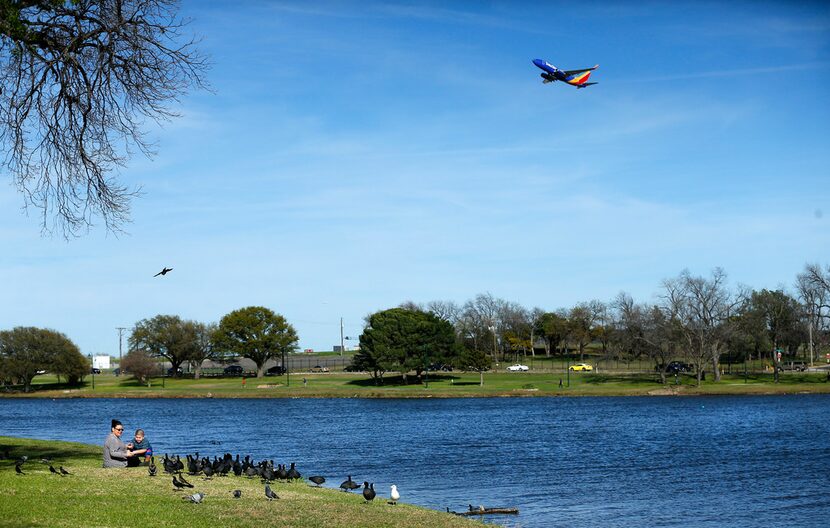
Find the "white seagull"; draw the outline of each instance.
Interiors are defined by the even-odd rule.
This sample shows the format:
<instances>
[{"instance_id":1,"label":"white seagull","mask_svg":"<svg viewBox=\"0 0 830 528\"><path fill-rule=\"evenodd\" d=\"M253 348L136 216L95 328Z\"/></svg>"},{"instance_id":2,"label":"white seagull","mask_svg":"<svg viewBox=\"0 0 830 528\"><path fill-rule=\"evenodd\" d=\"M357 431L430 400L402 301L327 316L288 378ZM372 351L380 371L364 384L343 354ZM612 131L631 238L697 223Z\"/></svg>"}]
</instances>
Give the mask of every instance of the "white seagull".
<instances>
[{"instance_id":1,"label":"white seagull","mask_svg":"<svg viewBox=\"0 0 830 528\"><path fill-rule=\"evenodd\" d=\"M393 484L392 486L391 484L391 491L390 496L392 504L396 504L397 502L400 498L400 494L397 489L397 486Z\"/></svg>"}]
</instances>

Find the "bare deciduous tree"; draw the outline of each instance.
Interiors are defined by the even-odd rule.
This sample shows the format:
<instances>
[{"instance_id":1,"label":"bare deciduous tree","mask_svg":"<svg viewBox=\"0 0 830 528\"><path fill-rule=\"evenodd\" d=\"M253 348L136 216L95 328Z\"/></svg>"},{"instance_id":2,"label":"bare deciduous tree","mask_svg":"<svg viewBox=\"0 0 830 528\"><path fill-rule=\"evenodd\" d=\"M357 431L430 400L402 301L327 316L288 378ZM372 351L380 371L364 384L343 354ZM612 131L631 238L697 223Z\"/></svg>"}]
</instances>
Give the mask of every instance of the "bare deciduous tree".
<instances>
[{"instance_id":1,"label":"bare deciduous tree","mask_svg":"<svg viewBox=\"0 0 830 528\"><path fill-rule=\"evenodd\" d=\"M734 312L739 302L726 287L726 273L720 268L715 268L708 279L691 275L688 270L684 270L677 278L664 281L664 310L676 317L686 341L687 351L697 364L697 380L699 385L705 364L710 362L716 381L720 380L719 357L726 344L729 318Z\"/></svg>"},{"instance_id":2,"label":"bare deciduous tree","mask_svg":"<svg viewBox=\"0 0 830 528\"><path fill-rule=\"evenodd\" d=\"M800 299L804 305L808 335L808 350L810 362L815 361L815 346L822 347L827 345L827 337L830 333L830 268L825 272L816 264L805 266L805 270L797 276L796 286Z\"/></svg>"},{"instance_id":3,"label":"bare deciduous tree","mask_svg":"<svg viewBox=\"0 0 830 528\"><path fill-rule=\"evenodd\" d=\"M129 201L139 193L120 184L112 173L125 165L135 147L148 156L153 152L143 129L145 118L160 122L176 115L168 105L193 86L204 87L205 60L196 49L194 41L181 35L186 22L177 16L177 0L76 0L70 1L0 0L0 146L3 152L3 167L9 171L26 204L41 210L43 232L61 231L65 237L76 236L93 225L94 218L102 219L108 230L117 231L129 220Z\"/></svg>"}]
</instances>

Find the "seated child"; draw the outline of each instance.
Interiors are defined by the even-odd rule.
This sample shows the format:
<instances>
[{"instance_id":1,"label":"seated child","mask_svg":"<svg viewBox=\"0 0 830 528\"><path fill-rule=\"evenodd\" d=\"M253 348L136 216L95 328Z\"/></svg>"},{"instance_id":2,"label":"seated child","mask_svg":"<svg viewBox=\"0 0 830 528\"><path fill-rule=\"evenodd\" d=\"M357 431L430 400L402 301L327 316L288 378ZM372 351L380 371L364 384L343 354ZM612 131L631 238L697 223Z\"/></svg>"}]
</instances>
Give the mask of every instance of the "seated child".
<instances>
[{"instance_id":1,"label":"seated child","mask_svg":"<svg viewBox=\"0 0 830 528\"><path fill-rule=\"evenodd\" d=\"M136 430L131 449L136 456L127 459L128 467L133 467L138 466L141 462L141 457L143 457L145 462L149 462L153 454L152 447L148 440L146 438L143 430L141 429Z\"/></svg>"}]
</instances>

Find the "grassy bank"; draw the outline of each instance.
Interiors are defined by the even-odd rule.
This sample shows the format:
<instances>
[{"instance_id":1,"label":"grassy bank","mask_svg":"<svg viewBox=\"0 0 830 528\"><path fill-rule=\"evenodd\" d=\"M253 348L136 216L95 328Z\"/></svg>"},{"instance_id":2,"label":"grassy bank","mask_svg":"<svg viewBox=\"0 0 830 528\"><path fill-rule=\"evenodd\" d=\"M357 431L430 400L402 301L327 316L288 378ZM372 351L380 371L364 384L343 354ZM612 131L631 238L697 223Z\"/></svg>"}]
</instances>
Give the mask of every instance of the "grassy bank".
<instances>
[{"instance_id":1,"label":"grassy bank","mask_svg":"<svg viewBox=\"0 0 830 528\"><path fill-rule=\"evenodd\" d=\"M181 500L185 493L175 492L168 474L150 478L145 468L101 469L101 447L80 444L0 437L0 453L9 455L0 462L0 527L16 528L31 527L67 528L90 527L240 527L284 526L295 527L349 527L362 526L385 527L471 527L485 525L444 513L404 504L390 505L379 496L373 503L365 504L361 495L310 487L305 483L273 484L272 488L280 496L280 500L266 501L260 480L238 477L217 477L210 481L189 477L196 490L206 494L202 505ZM43 457L52 457L54 467L63 466L73 474L63 477L49 473L48 465L40 462ZM26 454L30 458L23 466L24 475L15 475L14 460ZM242 498L235 500L230 492L235 489L243 490Z\"/></svg>"},{"instance_id":2,"label":"grassy bank","mask_svg":"<svg viewBox=\"0 0 830 528\"><path fill-rule=\"evenodd\" d=\"M426 384L415 383L411 375L408 385L398 376L387 375L381 386L365 374L354 373L292 374L289 379L284 376L245 379L237 378L178 379L174 378L153 379L150 388L132 379L108 374L96 376L94 389L90 377L81 386L71 387L60 384L55 377L46 375L35 377L34 392L26 394L17 389L0 392L0 396L59 397L301 397L386 398L441 397L568 396L661 395L769 394L830 393L830 384L827 373L806 373L786 372L781 374L779 383L774 383L772 374L725 374L720 382L714 382L710 375L699 387L691 375L680 375L676 385L674 377L669 377L666 385L660 384L657 375L650 373L590 373L532 372L522 373L494 372L485 374L483 387L479 385L479 375L475 373L430 373Z\"/></svg>"}]
</instances>

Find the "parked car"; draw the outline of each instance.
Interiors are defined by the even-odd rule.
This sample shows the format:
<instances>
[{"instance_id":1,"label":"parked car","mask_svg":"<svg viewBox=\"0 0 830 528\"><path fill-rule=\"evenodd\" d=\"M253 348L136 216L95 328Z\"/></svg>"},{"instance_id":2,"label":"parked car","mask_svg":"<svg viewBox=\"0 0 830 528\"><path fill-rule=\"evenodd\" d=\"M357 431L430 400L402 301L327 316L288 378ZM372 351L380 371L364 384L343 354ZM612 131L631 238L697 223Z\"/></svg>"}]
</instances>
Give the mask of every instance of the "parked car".
<instances>
[{"instance_id":1,"label":"parked car","mask_svg":"<svg viewBox=\"0 0 830 528\"><path fill-rule=\"evenodd\" d=\"M570 365L569 370L574 371L593 371L594 369L592 365L583 363L577 363L579 364Z\"/></svg>"},{"instance_id":2,"label":"parked car","mask_svg":"<svg viewBox=\"0 0 830 528\"><path fill-rule=\"evenodd\" d=\"M676 374L682 372L692 372L694 369L692 365L679 361L672 361L666 366L665 371L671 374ZM659 365L655 367L655 371L660 372L658 371L665 370Z\"/></svg>"},{"instance_id":3,"label":"parked car","mask_svg":"<svg viewBox=\"0 0 830 528\"><path fill-rule=\"evenodd\" d=\"M243 367L240 365L231 365L224 368L223 374L226 376L241 376L244 371Z\"/></svg>"},{"instance_id":4,"label":"parked car","mask_svg":"<svg viewBox=\"0 0 830 528\"><path fill-rule=\"evenodd\" d=\"M453 369L452 365L439 363L434 363L430 365L429 366L429 370L432 371L438 371L449 372L453 371Z\"/></svg>"},{"instance_id":5,"label":"parked car","mask_svg":"<svg viewBox=\"0 0 830 528\"><path fill-rule=\"evenodd\" d=\"M316 365L309 370L312 372L318 373L321 372L329 372L329 368L327 367L323 367L319 365Z\"/></svg>"},{"instance_id":6,"label":"parked car","mask_svg":"<svg viewBox=\"0 0 830 528\"><path fill-rule=\"evenodd\" d=\"M508 367L507 368L508 371L515 372L529 371L529 367L526 365L519 364L515 364Z\"/></svg>"},{"instance_id":7,"label":"parked car","mask_svg":"<svg viewBox=\"0 0 830 528\"><path fill-rule=\"evenodd\" d=\"M183 369L180 367L174 370L172 367L167 370L167 375L170 376L179 376L183 374Z\"/></svg>"},{"instance_id":8,"label":"parked car","mask_svg":"<svg viewBox=\"0 0 830 528\"><path fill-rule=\"evenodd\" d=\"M101 374L101 369L97 368L91 368L91 374Z\"/></svg>"},{"instance_id":9,"label":"parked car","mask_svg":"<svg viewBox=\"0 0 830 528\"><path fill-rule=\"evenodd\" d=\"M267 376L282 375L286 372L284 367L280 365L275 366L271 367L270 368L266 370L265 375Z\"/></svg>"},{"instance_id":10,"label":"parked car","mask_svg":"<svg viewBox=\"0 0 830 528\"><path fill-rule=\"evenodd\" d=\"M805 362L801 361L792 361L788 362L781 362L781 370L799 371L803 372L807 370L808 366Z\"/></svg>"}]
</instances>

